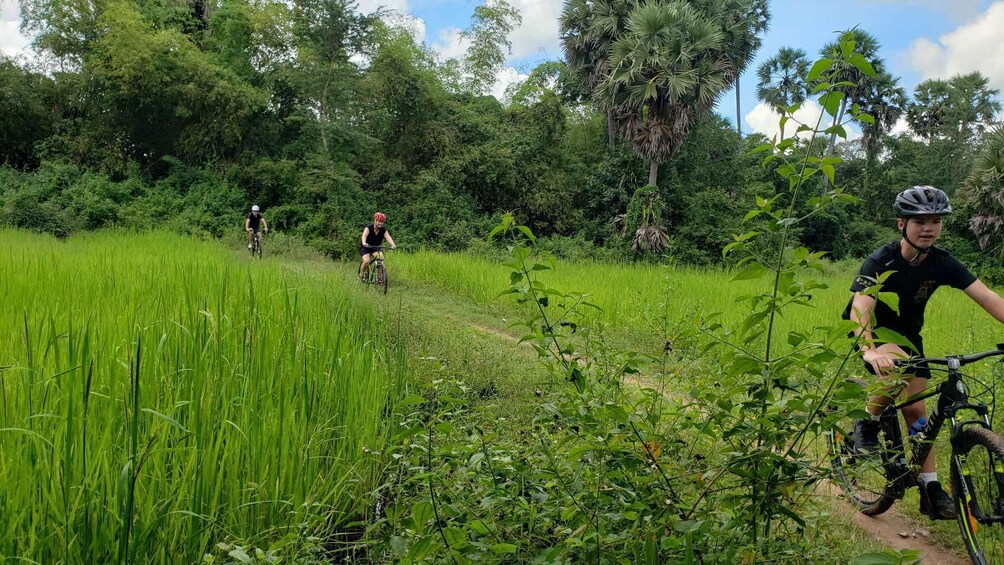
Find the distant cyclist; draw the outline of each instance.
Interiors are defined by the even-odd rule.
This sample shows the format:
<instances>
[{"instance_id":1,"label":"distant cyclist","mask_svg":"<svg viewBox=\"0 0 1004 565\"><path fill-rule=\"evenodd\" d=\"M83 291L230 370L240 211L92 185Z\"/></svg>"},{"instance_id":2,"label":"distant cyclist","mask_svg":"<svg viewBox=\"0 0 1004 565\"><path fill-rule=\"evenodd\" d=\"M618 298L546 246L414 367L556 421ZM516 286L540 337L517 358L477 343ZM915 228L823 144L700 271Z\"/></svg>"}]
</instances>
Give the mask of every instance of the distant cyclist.
<instances>
[{"instance_id":1,"label":"distant cyclist","mask_svg":"<svg viewBox=\"0 0 1004 565\"><path fill-rule=\"evenodd\" d=\"M268 233L268 228L267 223L261 213L258 205L253 205L250 212L246 218L245 226L248 236L248 248L252 249L252 238L260 232Z\"/></svg>"},{"instance_id":2,"label":"distant cyclist","mask_svg":"<svg viewBox=\"0 0 1004 565\"><path fill-rule=\"evenodd\" d=\"M365 279L368 275L369 265L373 258L374 248L382 246L385 240L389 244L391 249L395 249L396 245L384 225L386 221L386 215L381 212L375 212L373 219L373 223L364 228L361 237L361 244L359 248L359 252L361 257L361 264L359 270L359 277Z\"/></svg>"}]
</instances>

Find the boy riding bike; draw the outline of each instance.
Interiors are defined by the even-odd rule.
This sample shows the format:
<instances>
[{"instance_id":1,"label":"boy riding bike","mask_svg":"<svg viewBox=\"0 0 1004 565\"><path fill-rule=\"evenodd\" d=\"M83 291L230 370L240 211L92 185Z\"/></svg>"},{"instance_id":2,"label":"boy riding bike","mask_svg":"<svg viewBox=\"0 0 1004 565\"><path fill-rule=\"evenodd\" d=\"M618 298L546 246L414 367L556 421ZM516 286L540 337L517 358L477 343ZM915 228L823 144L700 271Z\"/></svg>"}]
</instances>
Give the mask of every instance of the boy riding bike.
<instances>
[{"instance_id":1,"label":"boy riding bike","mask_svg":"<svg viewBox=\"0 0 1004 565\"><path fill-rule=\"evenodd\" d=\"M860 336L860 345L866 370L884 380L896 373L895 361L915 356L925 357L921 335L927 302L937 288L945 285L960 289L997 320L1004 323L1004 299L991 290L946 250L934 247L942 228L942 218L952 211L947 195L939 189L928 186L915 186L898 194L894 204L901 240L882 246L864 261L850 289L854 293L842 316L859 324L853 335ZM955 519L956 513L951 497L942 489L936 470L935 454L932 448L919 473L921 498L920 509L932 519ZM897 387L890 385L881 394L871 398L865 408L872 417L855 422L854 441L859 450L867 453L877 451L881 414L892 402ZM882 292L894 292L898 297L899 312L861 292L877 284L879 275L888 271L894 271L882 284ZM931 373L926 366L908 368L905 372L908 380L904 395L909 396L925 389ZM888 328L907 338L914 348L875 341L874 328ZM901 409L908 426L927 415L924 402L917 402Z\"/></svg>"},{"instance_id":2,"label":"boy riding bike","mask_svg":"<svg viewBox=\"0 0 1004 565\"><path fill-rule=\"evenodd\" d=\"M364 280L368 277L369 266L373 258L374 251L370 248L382 246L384 241L389 242L391 250L397 248L392 238L384 225L387 216L381 212L375 212L373 219L373 223L364 228L361 237L361 244L359 248L359 252L361 257L361 264L359 270L359 277Z\"/></svg>"},{"instance_id":3,"label":"boy riding bike","mask_svg":"<svg viewBox=\"0 0 1004 565\"><path fill-rule=\"evenodd\" d=\"M246 218L245 229L248 234L248 245L249 251L252 247L252 238L263 230L266 234L268 231L267 223L264 218L260 213L260 209L258 205L253 205L250 212Z\"/></svg>"}]
</instances>

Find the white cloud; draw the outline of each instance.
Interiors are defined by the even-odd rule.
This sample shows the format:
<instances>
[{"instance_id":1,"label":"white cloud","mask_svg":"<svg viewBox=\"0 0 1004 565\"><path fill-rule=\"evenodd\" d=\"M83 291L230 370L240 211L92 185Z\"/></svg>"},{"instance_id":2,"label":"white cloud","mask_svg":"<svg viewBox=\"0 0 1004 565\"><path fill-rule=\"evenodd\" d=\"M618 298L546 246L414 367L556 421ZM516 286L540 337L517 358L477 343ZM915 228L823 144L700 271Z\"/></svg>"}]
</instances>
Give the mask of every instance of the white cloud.
<instances>
[{"instance_id":1,"label":"white cloud","mask_svg":"<svg viewBox=\"0 0 1004 565\"><path fill-rule=\"evenodd\" d=\"M0 52L12 57L27 54L30 39L21 34L19 29L20 19L17 3L13 0L0 0Z\"/></svg>"},{"instance_id":2,"label":"white cloud","mask_svg":"<svg viewBox=\"0 0 1004 565\"><path fill-rule=\"evenodd\" d=\"M401 12L392 12L382 19L390 26L407 31L414 39L417 44L421 44L425 42L427 30L425 21L415 16Z\"/></svg>"},{"instance_id":3,"label":"white cloud","mask_svg":"<svg viewBox=\"0 0 1004 565\"><path fill-rule=\"evenodd\" d=\"M430 47L445 59L454 58L463 58L466 52L466 48L462 35L461 37L462 30L458 28L453 27L438 30L437 38Z\"/></svg>"},{"instance_id":4,"label":"white cloud","mask_svg":"<svg viewBox=\"0 0 1004 565\"><path fill-rule=\"evenodd\" d=\"M912 129L911 129L907 120L905 117L900 117L897 121L893 126L889 132L889 136L896 136L902 134L908 134L913 135Z\"/></svg>"},{"instance_id":5,"label":"white cloud","mask_svg":"<svg viewBox=\"0 0 1004 565\"><path fill-rule=\"evenodd\" d=\"M920 75L922 80L934 78L948 78L957 74L979 71L990 78L991 84L994 88L1004 89L1004 42L999 41L1000 30L1004 28L1004 1L997 1L975 19L942 36L936 41L926 38L921 38L914 41L909 50L908 57L909 63Z\"/></svg>"},{"instance_id":6,"label":"white cloud","mask_svg":"<svg viewBox=\"0 0 1004 565\"><path fill-rule=\"evenodd\" d=\"M503 101L505 97L506 90L510 85L524 81L528 78L528 75L521 73L517 70L511 67L506 67L499 72L496 76L496 82L488 92L498 100Z\"/></svg>"},{"instance_id":7,"label":"white cloud","mask_svg":"<svg viewBox=\"0 0 1004 565\"><path fill-rule=\"evenodd\" d=\"M957 21L967 21L979 14L983 4L983 0L880 0L884 3L899 4L905 4L924 7L930 9L935 9L947 12Z\"/></svg>"},{"instance_id":8,"label":"white cloud","mask_svg":"<svg viewBox=\"0 0 1004 565\"><path fill-rule=\"evenodd\" d=\"M760 103L744 116L745 121L754 132L760 133L769 138L776 137L780 141L780 131L779 124L780 116L773 108L766 104ZM795 121L790 119L785 126L785 137L791 137L799 126L796 120L811 127L815 127L823 111L821 107L813 100L807 100L794 114ZM849 125L845 125L848 142L861 138L860 130ZM832 118L828 115L824 115L820 124L820 130L825 129L831 122ZM797 135L805 140L811 136L811 132L803 132Z\"/></svg>"},{"instance_id":9,"label":"white cloud","mask_svg":"<svg viewBox=\"0 0 1004 565\"><path fill-rule=\"evenodd\" d=\"M509 39L512 45L512 59L520 59L534 54L545 53L552 58L559 56L559 20L562 9L562 0L510 0L512 5L522 14L522 24L510 34Z\"/></svg>"}]
</instances>

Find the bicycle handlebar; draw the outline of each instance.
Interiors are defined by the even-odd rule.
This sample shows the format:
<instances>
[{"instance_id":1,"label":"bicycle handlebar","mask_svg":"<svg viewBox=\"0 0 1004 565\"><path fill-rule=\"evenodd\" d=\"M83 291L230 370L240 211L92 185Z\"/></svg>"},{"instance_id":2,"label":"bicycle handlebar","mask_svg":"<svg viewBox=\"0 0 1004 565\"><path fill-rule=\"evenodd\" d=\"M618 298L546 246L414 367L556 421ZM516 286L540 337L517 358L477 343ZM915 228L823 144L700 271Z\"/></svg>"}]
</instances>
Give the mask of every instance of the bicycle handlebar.
<instances>
[{"instance_id":1,"label":"bicycle handlebar","mask_svg":"<svg viewBox=\"0 0 1004 565\"><path fill-rule=\"evenodd\" d=\"M993 356L1004 355L1004 342L996 345L997 349L969 355L965 356L952 356L937 358L919 357L915 357L908 360L898 360L893 363L897 366L905 366L923 363L946 366L950 364L950 360L954 360L958 361L960 367Z\"/></svg>"},{"instance_id":2,"label":"bicycle handlebar","mask_svg":"<svg viewBox=\"0 0 1004 565\"><path fill-rule=\"evenodd\" d=\"M394 249L388 246L374 246L364 245L367 249L378 250L378 251L388 249Z\"/></svg>"}]
</instances>

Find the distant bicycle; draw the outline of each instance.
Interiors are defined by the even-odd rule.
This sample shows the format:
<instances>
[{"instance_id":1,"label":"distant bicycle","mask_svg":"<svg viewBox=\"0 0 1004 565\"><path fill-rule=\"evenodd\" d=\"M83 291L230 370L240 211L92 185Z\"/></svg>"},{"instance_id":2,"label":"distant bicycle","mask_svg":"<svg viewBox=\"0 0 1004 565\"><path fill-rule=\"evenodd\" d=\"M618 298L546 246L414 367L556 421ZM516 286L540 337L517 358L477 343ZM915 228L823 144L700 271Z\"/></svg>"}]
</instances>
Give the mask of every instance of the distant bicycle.
<instances>
[{"instance_id":1,"label":"distant bicycle","mask_svg":"<svg viewBox=\"0 0 1004 565\"><path fill-rule=\"evenodd\" d=\"M373 257L366 276L360 279L366 284L376 285L378 291L382 291L386 295L388 288L388 277L383 250L386 248L382 246L371 246Z\"/></svg>"},{"instance_id":2,"label":"distant bicycle","mask_svg":"<svg viewBox=\"0 0 1004 565\"><path fill-rule=\"evenodd\" d=\"M837 480L850 501L864 514L873 516L885 512L910 488L917 486L920 465L927 457L944 424L948 422L951 447L951 488L963 540L973 564L979 565L1004 564L1004 497L1004 442L991 428L991 412L986 405L969 397L969 389L959 368L988 357L1004 355L1004 342L994 350L967 356L950 356L943 358L913 358L900 365L928 364L947 367L947 380L888 407L882 414L878 452L867 454L856 449L852 435L853 420L841 421L827 436L830 460ZM937 407L923 427L905 445L901 430L899 412L902 408L938 395ZM849 380L863 387L865 383L859 379ZM994 388L988 385L991 396Z\"/></svg>"},{"instance_id":3,"label":"distant bicycle","mask_svg":"<svg viewBox=\"0 0 1004 565\"><path fill-rule=\"evenodd\" d=\"M262 254L262 232L258 230L254 232L254 233L249 251L252 257L256 257L261 260Z\"/></svg>"}]
</instances>

